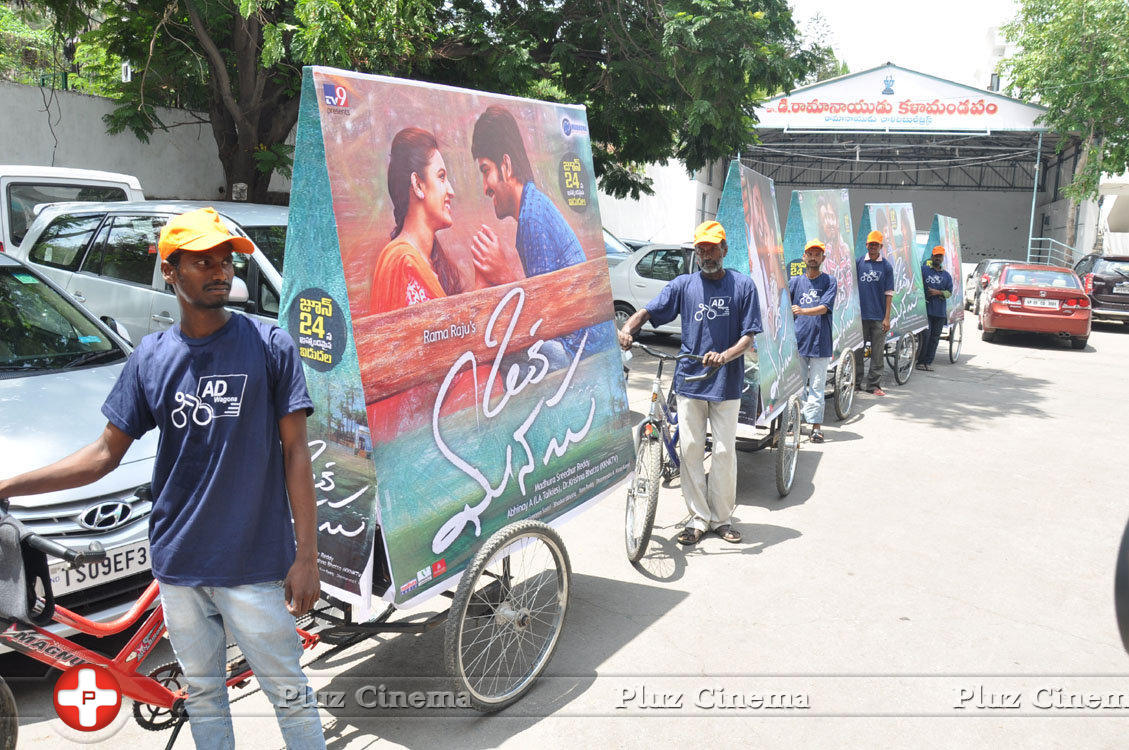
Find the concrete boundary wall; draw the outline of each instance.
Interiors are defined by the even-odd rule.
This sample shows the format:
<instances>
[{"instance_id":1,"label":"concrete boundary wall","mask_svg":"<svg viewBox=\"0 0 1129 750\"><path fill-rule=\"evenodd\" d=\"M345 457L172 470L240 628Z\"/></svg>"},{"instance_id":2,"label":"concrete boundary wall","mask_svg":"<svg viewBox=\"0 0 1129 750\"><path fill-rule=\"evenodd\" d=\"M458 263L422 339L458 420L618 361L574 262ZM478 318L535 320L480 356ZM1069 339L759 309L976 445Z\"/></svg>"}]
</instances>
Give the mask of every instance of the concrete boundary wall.
<instances>
[{"instance_id":1,"label":"concrete boundary wall","mask_svg":"<svg viewBox=\"0 0 1129 750\"><path fill-rule=\"evenodd\" d=\"M147 198L223 199L224 175L210 125L194 123L188 112L159 108L159 116L171 129L153 132L148 143L142 143L132 133L108 134L102 118L114 109L113 103L105 98L0 81L0 164L19 164L99 169L137 175Z\"/></svg>"}]
</instances>

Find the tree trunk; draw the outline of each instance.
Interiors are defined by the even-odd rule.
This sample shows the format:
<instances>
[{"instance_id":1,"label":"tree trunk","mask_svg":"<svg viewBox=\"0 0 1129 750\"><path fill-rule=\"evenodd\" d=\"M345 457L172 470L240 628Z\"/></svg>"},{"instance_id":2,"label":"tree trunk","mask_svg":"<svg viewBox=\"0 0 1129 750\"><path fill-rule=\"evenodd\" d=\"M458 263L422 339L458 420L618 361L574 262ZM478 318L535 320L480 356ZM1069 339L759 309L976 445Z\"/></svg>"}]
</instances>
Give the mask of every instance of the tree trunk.
<instances>
[{"instance_id":1,"label":"tree trunk","mask_svg":"<svg viewBox=\"0 0 1129 750\"><path fill-rule=\"evenodd\" d=\"M1073 251L1077 241L1077 226L1080 207L1080 201L1070 199L1070 204L1068 209L1066 231L1066 243L1071 249L1067 252L1066 265L1072 265L1074 261ZM1072 182L1085 172L1090 153L1094 145L1094 134L1092 129L1080 147L1080 154L1073 173Z\"/></svg>"}]
</instances>

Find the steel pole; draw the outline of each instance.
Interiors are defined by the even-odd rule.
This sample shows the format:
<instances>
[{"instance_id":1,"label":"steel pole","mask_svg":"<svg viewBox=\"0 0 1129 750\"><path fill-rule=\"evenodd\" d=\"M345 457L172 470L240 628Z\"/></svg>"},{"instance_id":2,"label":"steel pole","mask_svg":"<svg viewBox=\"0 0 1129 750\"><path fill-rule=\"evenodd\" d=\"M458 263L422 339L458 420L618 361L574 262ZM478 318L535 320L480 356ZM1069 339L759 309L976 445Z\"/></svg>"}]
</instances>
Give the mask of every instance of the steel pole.
<instances>
[{"instance_id":1,"label":"steel pole","mask_svg":"<svg viewBox=\"0 0 1129 750\"><path fill-rule=\"evenodd\" d=\"M1029 236L1027 250L1027 261L1032 263L1032 251L1035 213L1041 162L1041 150L1043 138L1042 132L1039 132L1037 153L1032 193L1029 228Z\"/></svg>"}]
</instances>

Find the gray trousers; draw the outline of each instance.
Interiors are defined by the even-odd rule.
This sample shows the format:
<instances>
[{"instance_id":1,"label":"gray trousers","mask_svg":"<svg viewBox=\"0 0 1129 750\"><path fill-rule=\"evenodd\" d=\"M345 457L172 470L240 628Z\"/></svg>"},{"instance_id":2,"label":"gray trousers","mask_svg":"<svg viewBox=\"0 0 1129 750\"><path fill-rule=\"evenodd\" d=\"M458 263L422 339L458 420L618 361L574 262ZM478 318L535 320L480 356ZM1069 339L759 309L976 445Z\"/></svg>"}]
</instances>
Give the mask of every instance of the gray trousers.
<instances>
[{"instance_id":1,"label":"gray trousers","mask_svg":"<svg viewBox=\"0 0 1129 750\"><path fill-rule=\"evenodd\" d=\"M885 361L884 353L886 333L883 329L882 320L870 320L862 319L862 327L864 340L871 342L870 369L869 376L865 384L862 379L863 366L862 355L856 361L857 376L856 381L863 390L870 390L878 387Z\"/></svg>"}]
</instances>

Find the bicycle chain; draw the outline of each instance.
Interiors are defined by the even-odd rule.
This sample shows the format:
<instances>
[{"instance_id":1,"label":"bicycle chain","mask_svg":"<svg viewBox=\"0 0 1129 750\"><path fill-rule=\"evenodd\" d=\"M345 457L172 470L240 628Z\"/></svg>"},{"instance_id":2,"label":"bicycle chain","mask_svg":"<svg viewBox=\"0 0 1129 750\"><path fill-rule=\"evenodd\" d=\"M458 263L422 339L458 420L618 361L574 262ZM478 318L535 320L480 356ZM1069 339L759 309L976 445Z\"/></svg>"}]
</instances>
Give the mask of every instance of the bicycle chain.
<instances>
[{"instance_id":1,"label":"bicycle chain","mask_svg":"<svg viewBox=\"0 0 1129 750\"><path fill-rule=\"evenodd\" d=\"M134 719L141 728L152 732L163 731L172 727L178 719L173 716L170 709L162 708L138 701L134 701L133 706ZM170 690L174 691L182 687L180 679L183 675L179 664L175 661L161 665L149 673L149 677ZM143 715L143 711L150 715Z\"/></svg>"}]
</instances>

